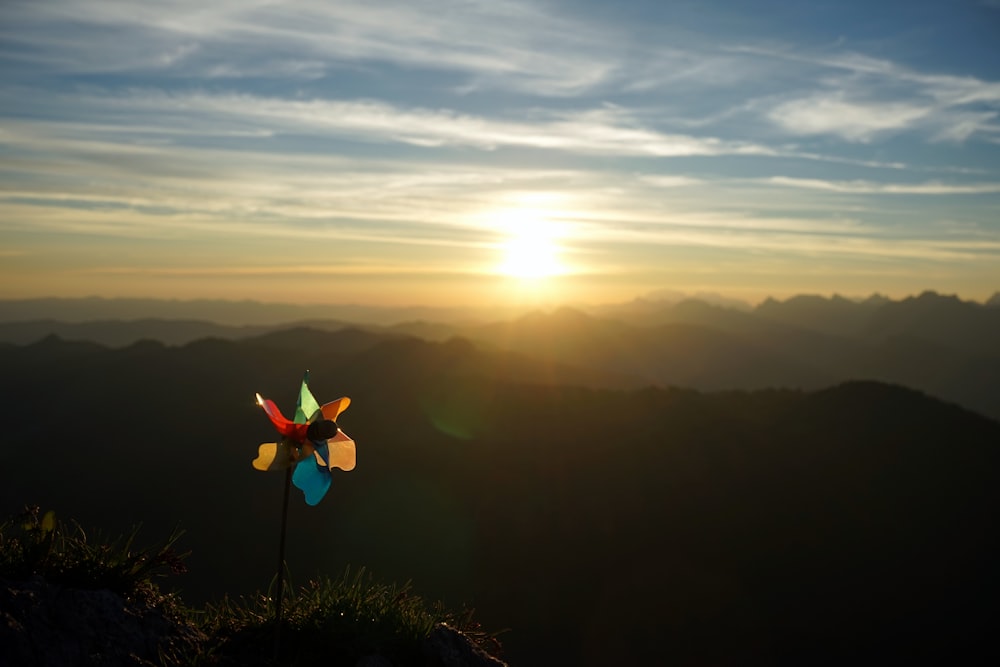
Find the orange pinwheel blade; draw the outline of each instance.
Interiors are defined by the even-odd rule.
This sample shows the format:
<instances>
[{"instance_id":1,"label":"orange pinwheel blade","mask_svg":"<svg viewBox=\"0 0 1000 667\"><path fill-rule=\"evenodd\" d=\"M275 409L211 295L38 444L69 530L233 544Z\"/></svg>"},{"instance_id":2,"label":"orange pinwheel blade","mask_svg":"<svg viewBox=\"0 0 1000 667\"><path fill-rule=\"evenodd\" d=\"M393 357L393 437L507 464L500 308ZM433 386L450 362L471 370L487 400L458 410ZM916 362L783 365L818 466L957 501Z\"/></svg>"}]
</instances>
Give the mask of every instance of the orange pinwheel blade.
<instances>
[{"instance_id":1,"label":"orange pinwheel blade","mask_svg":"<svg viewBox=\"0 0 1000 667\"><path fill-rule=\"evenodd\" d=\"M351 400L349 397L343 397L334 401L324 404L321 409L324 419L335 421L340 414L347 409L350 404Z\"/></svg>"}]
</instances>

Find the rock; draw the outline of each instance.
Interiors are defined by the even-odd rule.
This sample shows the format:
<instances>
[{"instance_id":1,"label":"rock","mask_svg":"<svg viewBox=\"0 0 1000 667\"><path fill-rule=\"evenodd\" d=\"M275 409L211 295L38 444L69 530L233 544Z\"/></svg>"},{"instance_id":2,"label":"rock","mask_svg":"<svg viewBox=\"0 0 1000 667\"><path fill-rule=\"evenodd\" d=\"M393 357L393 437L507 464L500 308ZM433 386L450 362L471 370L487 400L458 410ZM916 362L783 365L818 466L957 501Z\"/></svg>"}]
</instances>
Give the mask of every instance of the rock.
<instances>
[{"instance_id":1,"label":"rock","mask_svg":"<svg viewBox=\"0 0 1000 667\"><path fill-rule=\"evenodd\" d=\"M483 651L465 634L445 624L441 623L437 625L423 644L423 653L429 667L507 667L505 663Z\"/></svg>"},{"instance_id":2,"label":"rock","mask_svg":"<svg viewBox=\"0 0 1000 667\"><path fill-rule=\"evenodd\" d=\"M0 664L30 667L65 666L109 667L158 665L164 657L181 659L186 649L204 640L203 634L186 623L168 618L161 609L128 601L108 590L91 590L68 588L48 583L38 576L24 581L0 580Z\"/></svg>"}]
</instances>

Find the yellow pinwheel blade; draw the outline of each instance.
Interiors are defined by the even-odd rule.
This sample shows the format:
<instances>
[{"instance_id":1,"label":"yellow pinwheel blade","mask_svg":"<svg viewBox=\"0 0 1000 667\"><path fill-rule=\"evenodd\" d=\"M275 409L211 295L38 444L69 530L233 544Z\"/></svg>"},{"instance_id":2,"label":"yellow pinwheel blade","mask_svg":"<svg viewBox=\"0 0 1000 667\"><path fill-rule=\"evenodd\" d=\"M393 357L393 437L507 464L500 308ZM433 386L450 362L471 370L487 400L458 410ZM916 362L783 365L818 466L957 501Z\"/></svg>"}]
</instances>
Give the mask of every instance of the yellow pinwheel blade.
<instances>
[{"instance_id":1,"label":"yellow pinwheel blade","mask_svg":"<svg viewBox=\"0 0 1000 667\"><path fill-rule=\"evenodd\" d=\"M340 468L345 471L350 471L354 469L356 465L356 449L354 441L341 431L338 431L337 435L327 441L328 451L328 460L324 463L318 453L316 455L318 462L331 470L335 467Z\"/></svg>"},{"instance_id":2,"label":"yellow pinwheel blade","mask_svg":"<svg viewBox=\"0 0 1000 667\"><path fill-rule=\"evenodd\" d=\"M343 397L334 401L324 404L321 408L323 416L326 420L336 421L337 417L350 405L351 399L348 397Z\"/></svg>"},{"instance_id":3,"label":"yellow pinwheel blade","mask_svg":"<svg viewBox=\"0 0 1000 667\"><path fill-rule=\"evenodd\" d=\"M263 471L277 470L281 470L290 466L293 462L286 447L279 446L279 443L264 443L259 446L258 457L251 462L255 469Z\"/></svg>"}]
</instances>

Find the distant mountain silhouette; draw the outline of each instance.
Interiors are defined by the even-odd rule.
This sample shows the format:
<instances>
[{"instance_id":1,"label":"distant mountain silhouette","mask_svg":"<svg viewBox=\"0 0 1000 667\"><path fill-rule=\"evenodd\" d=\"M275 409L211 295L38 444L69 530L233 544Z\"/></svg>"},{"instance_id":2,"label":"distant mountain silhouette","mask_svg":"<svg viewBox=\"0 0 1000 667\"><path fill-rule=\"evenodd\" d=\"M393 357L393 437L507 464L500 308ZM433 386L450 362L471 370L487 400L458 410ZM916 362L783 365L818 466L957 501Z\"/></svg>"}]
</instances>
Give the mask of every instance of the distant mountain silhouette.
<instances>
[{"instance_id":1,"label":"distant mountain silhouette","mask_svg":"<svg viewBox=\"0 0 1000 667\"><path fill-rule=\"evenodd\" d=\"M0 322L0 340L20 344L32 343L48 335L55 335L62 339L90 341L113 347L122 347L143 339L154 339L169 345L182 345L199 339L212 337L219 338L238 339L260 334L270 329L265 327L232 327L199 320L171 320L148 318L133 320L101 320L82 322L67 322L52 320L37 320L14 322Z\"/></svg>"},{"instance_id":2,"label":"distant mountain silhouette","mask_svg":"<svg viewBox=\"0 0 1000 667\"><path fill-rule=\"evenodd\" d=\"M412 580L417 591L452 605L470 604L487 628L512 628L503 638L510 664L848 664L921 660L948 664L1000 660L992 613L1000 594L998 515L1000 511L1000 424L913 390L874 382L852 382L813 392L777 390L707 394L676 388L613 390L571 385L604 380L587 371L458 339L440 343L354 330L331 332L296 330L239 341L209 339L177 347L147 341L117 349L50 338L25 346L0 345L0 417L7 428L0 449L0 513L11 514L28 501L112 534L139 520L153 536L179 521L188 531L181 546L192 549L189 574L179 581L187 601L264 589L273 573L283 478L251 469L257 446L276 434L252 398L257 390L291 413L302 369L311 368L313 391L322 402L348 393L354 401L338 422L358 443L358 468L336 475L328 498L312 509L295 496L290 514L288 562L294 583L362 564L384 579ZM613 345L621 355L637 329L568 311L521 321L509 334L523 347L563 328L591 331L567 342L579 357ZM652 339L676 335L693 347L703 330L648 327Z\"/></svg>"},{"instance_id":3,"label":"distant mountain silhouette","mask_svg":"<svg viewBox=\"0 0 1000 667\"><path fill-rule=\"evenodd\" d=\"M341 358L351 357L391 338L355 327L345 327L332 332L320 330L305 326L297 326L289 329L278 329L246 340L247 344L256 350L265 349L281 352L296 352L304 350L328 350L328 354Z\"/></svg>"},{"instance_id":4,"label":"distant mountain silhouette","mask_svg":"<svg viewBox=\"0 0 1000 667\"><path fill-rule=\"evenodd\" d=\"M753 341L705 326L679 323L645 327L630 326L619 322L595 318L571 309L562 309L550 314L536 313L515 321L467 330L469 337L542 359L630 375L641 385L654 384L694 387L702 389L757 388L776 386L822 386L833 381L833 377L812 369Z\"/></svg>"},{"instance_id":5,"label":"distant mountain silhouette","mask_svg":"<svg viewBox=\"0 0 1000 667\"><path fill-rule=\"evenodd\" d=\"M706 304L721 310L731 310L739 312L748 312L753 309L744 301L723 297L717 294L698 293L694 295L688 295L674 290L658 290L645 296L624 303L599 305L586 308L587 312L602 318L619 320L631 323L664 323L656 320L659 315L684 302L696 302Z\"/></svg>"},{"instance_id":6,"label":"distant mountain silhouette","mask_svg":"<svg viewBox=\"0 0 1000 667\"><path fill-rule=\"evenodd\" d=\"M485 324L416 320L388 326L350 325L338 320L315 319L283 325L229 327L202 321L141 320L68 323L48 321L0 323L0 341L26 343L52 333L73 340L93 340L119 347L146 337L175 345L206 337L244 339L287 328L338 330L353 327L386 337L409 335L442 342L458 336L495 350L505 350L536 359L542 365L576 369L577 378L585 369L590 375L584 384L606 381L608 387L679 386L707 390L777 387L815 389L850 380L870 379L905 384L1000 419L1000 309L929 292L897 302L875 295L861 302L838 297L800 296L783 301L767 300L751 312L689 299L676 302L641 300L602 310L601 317L571 307Z\"/></svg>"},{"instance_id":7,"label":"distant mountain silhouette","mask_svg":"<svg viewBox=\"0 0 1000 667\"><path fill-rule=\"evenodd\" d=\"M853 336L863 331L872 313L880 307L880 303L871 301L855 302L836 295L830 299L819 296L801 295L782 301L767 299L754 310L755 314L765 319L782 323L802 329L842 336Z\"/></svg>"},{"instance_id":8,"label":"distant mountain silhouette","mask_svg":"<svg viewBox=\"0 0 1000 667\"><path fill-rule=\"evenodd\" d=\"M679 386L707 390L778 387L815 389L850 380L872 379L911 386L1000 419L1000 348L995 343L1000 337L989 308L934 296L873 306L836 302L832 309L868 308L866 321L856 318L852 327L861 329L856 337L837 336L791 325L792 316L781 322L692 302L679 303L668 311L676 323L644 326L632 326L566 309L549 314L536 313L519 320L463 330L468 337L550 361L621 373L635 378L636 383ZM824 306L819 301L807 300L808 310L821 310Z\"/></svg>"},{"instance_id":9,"label":"distant mountain silhouette","mask_svg":"<svg viewBox=\"0 0 1000 667\"><path fill-rule=\"evenodd\" d=\"M695 299L683 299L676 302L642 302L641 305L633 304L629 307L599 309L595 316L604 319L610 319L634 326L657 326L667 324L697 324L727 331L736 331L770 329L775 328L774 324L756 317L747 309L735 309Z\"/></svg>"},{"instance_id":10,"label":"distant mountain silhouette","mask_svg":"<svg viewBox=\"0 0 1000 667\"><path fill-rule=\"evenodd\" d=\"M1000 357L1000 311L974 303L962 301L954 296L942 296L930 291L919 296L908 298L899 302L890 302L878 309L869 320L864 333L869 338L881 340L894 336L914 336L943 346L990 356Z\"/></svg>"},{"instance_id":11,"label":"distant mountain silhouette","mask_svg":"<svg viewBox=\"0 0 1000 667\"><path fill-rule=\"evenodd\" d=\"M446 322L486 321L493 318L509 316L522 312L522 308L508 308L495 304L474 308L452 308L409 306L372 306L352 304L328 305L312 305L200 299L192 300L88 297L74 298L0 299L0 322L22 322L44 320L79 323L97 320L126 320L149 319L198 320L229 326L265 326L317 320L338 320L367 325L387 326L401 322L418 320Z\"/></svg>"},{"instance_id":12,"label":"distant mountain silhouette","mask_svg":"<svg viewBox=\"0 0 1000 667\"><path fill-rule=\"evenodd\" d=\"M112 347L123 347L144 339L156 340L168 345L183 345L203 338L217 338L238 340L292 328L307 328L334 331L354 325L335 320L308 320L283 323L279 325L241 326L228 326L204 320L146 318L131 320L96 320L80 322L66 322L54 320L36 320L20 322L0 322L0 341L21 344L31 343L51 334L67 340L91 341Z\"/></svg>"}]
</instances>

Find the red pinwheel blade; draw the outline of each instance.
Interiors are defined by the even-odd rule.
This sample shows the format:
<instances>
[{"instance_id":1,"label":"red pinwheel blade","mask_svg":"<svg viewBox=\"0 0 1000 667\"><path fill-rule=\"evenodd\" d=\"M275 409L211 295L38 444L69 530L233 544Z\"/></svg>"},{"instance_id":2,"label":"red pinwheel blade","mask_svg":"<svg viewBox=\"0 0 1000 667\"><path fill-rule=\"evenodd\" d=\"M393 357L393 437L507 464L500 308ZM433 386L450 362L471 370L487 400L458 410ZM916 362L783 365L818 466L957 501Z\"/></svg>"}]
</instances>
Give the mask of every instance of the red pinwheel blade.
<instances>
[{"instance_id":1,"label":"red pinwheel blade","mask_svg":"<svg viewBox=\"0 0 1000 667\"><path fill-rule=\"evenodd\" d=\"M300 441L305 440L308 424L297 424L285 418L275 403L269 399L265 399L258 393L256 396L258 404L262 407L280 434L294 439Z\"/></svg>"}]
</instances>

